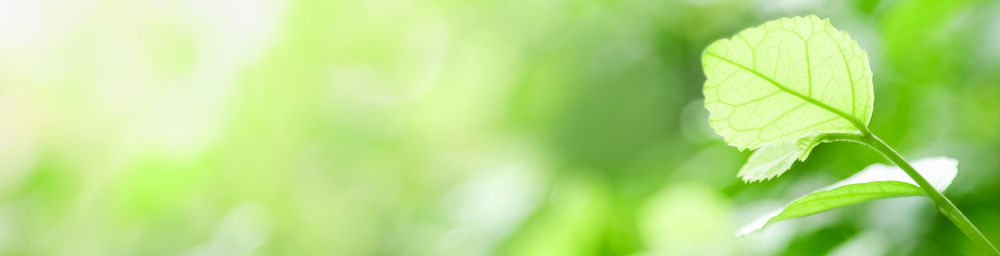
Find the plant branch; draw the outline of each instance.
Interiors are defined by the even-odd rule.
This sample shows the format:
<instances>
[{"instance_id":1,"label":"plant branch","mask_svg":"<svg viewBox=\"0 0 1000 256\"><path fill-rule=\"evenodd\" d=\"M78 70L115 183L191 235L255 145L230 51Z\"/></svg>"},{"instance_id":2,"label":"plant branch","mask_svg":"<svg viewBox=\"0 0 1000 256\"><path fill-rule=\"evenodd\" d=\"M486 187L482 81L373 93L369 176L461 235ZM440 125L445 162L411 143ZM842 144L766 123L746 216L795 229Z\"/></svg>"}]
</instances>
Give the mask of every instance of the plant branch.
<instances>
[{"instance_id":1,"label":"plant branch","mask_svg":"<svg viewBox=\"0 0 1000 256\"><path fill-rule=\"evenodd\" d=\"M1000 255L1000 252L950 200L939 191L931 186L929 182L921 175L896 151L879 138L869 131L864 133L864 136L846 137L840 139L862 143L876 150L899 167L918 184L921 189L930 197L937 207L939 211L955 224L958 228L984 252L990 255Z\"/></svg>"}]
</instances>

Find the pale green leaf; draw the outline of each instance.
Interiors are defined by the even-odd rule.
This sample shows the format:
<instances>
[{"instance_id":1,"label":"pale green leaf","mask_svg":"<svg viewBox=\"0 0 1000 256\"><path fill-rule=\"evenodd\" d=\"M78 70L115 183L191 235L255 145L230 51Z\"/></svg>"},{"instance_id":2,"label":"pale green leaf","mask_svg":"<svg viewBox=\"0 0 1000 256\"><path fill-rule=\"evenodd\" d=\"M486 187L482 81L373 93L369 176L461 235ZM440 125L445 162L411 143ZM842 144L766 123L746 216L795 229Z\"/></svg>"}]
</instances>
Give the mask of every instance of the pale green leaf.
<instances>
[{"instance_id":1,"label":"pale green leaf","mask_svg":"<svg viewBox=\"0 0 1000 256\"><path fill-rule=\"evenodd\" d=\"M902 170L897 167L880 164L874 164L846 179L794 200L785 207L777 210L771 214L760 218L741 228L737 235L742 236L761 229L771 223L783 220L806 216L874 199L905 196L917 196L925 194ZM945 157L924 158L913 162L914 168L935 188L941 191L946 189L957 174L957 160Z\"/></svg>"},{"instance_id":2,"label":"pale green leaf","mask_svg":"<svg viewBox=\"0 0 1000 256\"><path fill-rule=\"evenodd\" d=\"M869 122L873 106L872 77L866 54L846 33L837 30L830 23L815 16L778 19L753 28L745 29L731 38L718 40L707 47L702 56L703 67L707 78L704 86L705 104L710 113L710 123L714 130L724 138L727 143L740 149L756 149L769 146L773 149L784 149L779 152L766 152L767 159L759 157L767 166L755 165L744 167L741 177L774 177L791 166L790 155L797 151L803 160L815 144L815 136L831 133L859 133ZM799 144L798 150L779 145L784 143ZM764 171L751 174L750 170Z\"/></svg>"},{"instance_id":3,"label":"pale green leaf","mask_svg":"<svg viewBox=\"0 0 1000 256\"><path fill-rule=\"evenodd\" d=\"M807 136L794 143L790 142L768 145L758 149L750 156L747 162L743 165L738 173L739 177L748 183L758 181L770 179L779 176L789 169L796 160L802 161L806 159L813 148L820 143L824 141L821 136Z\"/></svg>"},{"instance_id":4,"label":"pale green leaf","mask_svg":"<svg viewBox=\"0 0 1000 256\"><path fill-rule=\"evenodd\" d=\"M765 146L756 150L738 172L738 176L746 182L754 182L773 178L780 175L790 168L796 159L805 159L811 149L816 143L812 143L814 138L811 137L797 142L787 142Z\"/></svg>"},{"instance_id":5,"label":"pale green leaf","mask_svg":"<svg viewBox=\"0 0 1000 256\"><path fill-rule=\"evenodd\" d=\"M749 158L739 171L738 176L747 182L753 182L772 178L780 175L790 168L797 158L802 152L796 144L797 143L787 142L774 145L765 146L755 151Z\"/></svg>"}]
</instances>

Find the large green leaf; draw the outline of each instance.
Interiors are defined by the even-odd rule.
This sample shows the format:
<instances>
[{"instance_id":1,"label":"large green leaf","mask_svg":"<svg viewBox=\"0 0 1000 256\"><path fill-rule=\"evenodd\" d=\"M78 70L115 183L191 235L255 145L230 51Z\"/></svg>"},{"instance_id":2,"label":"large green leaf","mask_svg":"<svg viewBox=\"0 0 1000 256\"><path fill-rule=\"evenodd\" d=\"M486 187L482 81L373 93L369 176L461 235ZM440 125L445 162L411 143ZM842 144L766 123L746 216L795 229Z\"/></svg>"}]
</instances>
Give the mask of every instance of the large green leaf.
<instances>
[{"instance_id":1,"label":"large green leaf","mask_svg":"<svg viewBox=\"0 0 1000 256\"><path fill-rule=\"evenodd\" d=\"M846 179L796 199L783 208L777 210L772 214L759 218L739 230L738 235L745 235L761 229L771 223L784 220L806 216L841 207L874 199L905 196L917 196L926 194L901 170L897 167L880 164L874 164ZM930 182L932 186L941 191L945 190L957 174L957 160L945 157L924 158L913 162L914 168Z\"/></svg>"},{"instance_id":2,"label":"large green leaf","mask_svg":"<svg viewBox=\"0 0 1000 256\"><path fill-rule=\"evenodd\" d=\"M748 181L760 180L752 177L770 178L779 175L790 166L789 156L794 155L802 161L815 144L815 137L826 133L858 133L868 124L872 111L874 99L870 69L866 55L846 33L837 30L830 23L815 16L778 19L753 28L745 29L731 38L718 40L707 47L702 56L703 67L707 78L704 86L705 104L710 113L710 123L714 130L723 137L727 143L740 149L755 149L771 146L767 156L783 156L780 165L748 167L744 170L761 170L767 173L740 173ZM795 143L799 147L785 147L782 143Z\"/></svg>"}]
</instances>

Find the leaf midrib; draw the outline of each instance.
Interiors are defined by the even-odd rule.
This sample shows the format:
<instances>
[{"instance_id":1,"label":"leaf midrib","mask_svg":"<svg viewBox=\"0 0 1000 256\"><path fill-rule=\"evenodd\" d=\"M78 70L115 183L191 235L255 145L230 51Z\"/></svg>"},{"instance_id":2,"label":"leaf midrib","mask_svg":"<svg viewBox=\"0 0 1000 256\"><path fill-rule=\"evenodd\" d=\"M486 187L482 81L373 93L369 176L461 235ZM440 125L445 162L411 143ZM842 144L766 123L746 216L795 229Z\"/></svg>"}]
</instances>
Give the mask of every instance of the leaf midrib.
<instances>
[{"instance_id":1,"label":"leaf midrib","mask_svg":"<svg viewBox=\"0 0 1000 256\"><path fill-rule=\"evenodd\" d=\"M767 81L780 90L793 95L812 104L831 112L832 113L841 117L850 122L863 133L867 127L863 123L852 116L845 113L824 103L786 87L767 76L734 61L711 52L706 51L705 54L711 56L728 63L753 74Z\"/></svg>"}]
</instances>

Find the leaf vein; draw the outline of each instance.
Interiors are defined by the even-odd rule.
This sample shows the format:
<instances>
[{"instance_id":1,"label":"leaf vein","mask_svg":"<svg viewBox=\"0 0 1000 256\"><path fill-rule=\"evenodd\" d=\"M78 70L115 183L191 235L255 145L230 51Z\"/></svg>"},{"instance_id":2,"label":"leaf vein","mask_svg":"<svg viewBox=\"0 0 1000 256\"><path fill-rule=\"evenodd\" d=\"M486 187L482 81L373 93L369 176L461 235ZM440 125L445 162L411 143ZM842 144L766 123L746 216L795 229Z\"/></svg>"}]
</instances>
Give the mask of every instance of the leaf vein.
<instances>
[{"instance_id":1,"label":"leaf vein","mask_svg":"<svg viewBox=\"0 0 1000 256\"><path fill-rule=\"evenodd\" d=\"M852 116L810 97L795 91L781 84L767 76L727 58L711 52L706 52L704 53L752 74L766 81L780 90L781 90L830 112L841 117L850 122L857 128L863 131L866 126Z\"/></svg>"}]
</instances>

